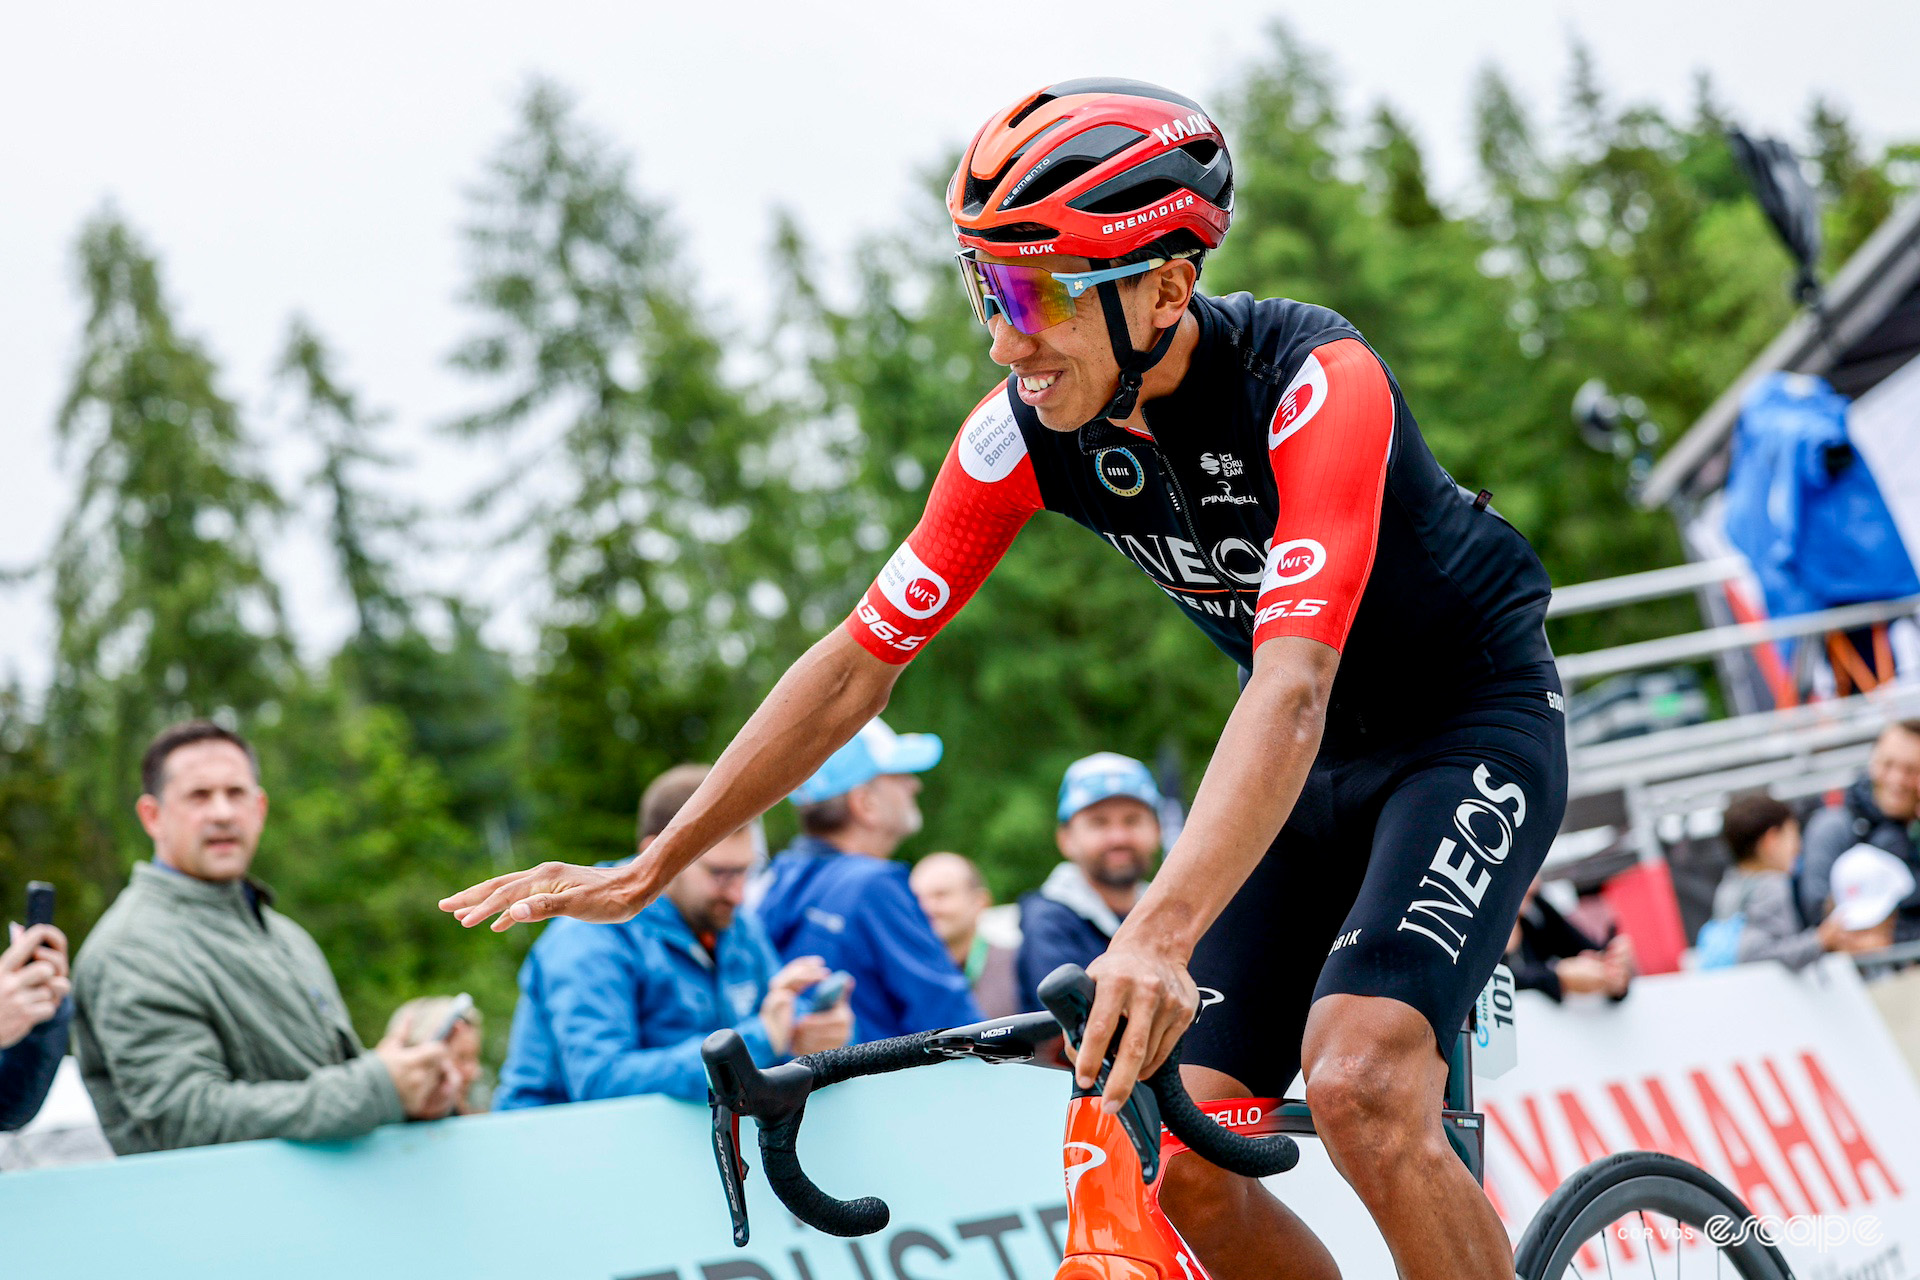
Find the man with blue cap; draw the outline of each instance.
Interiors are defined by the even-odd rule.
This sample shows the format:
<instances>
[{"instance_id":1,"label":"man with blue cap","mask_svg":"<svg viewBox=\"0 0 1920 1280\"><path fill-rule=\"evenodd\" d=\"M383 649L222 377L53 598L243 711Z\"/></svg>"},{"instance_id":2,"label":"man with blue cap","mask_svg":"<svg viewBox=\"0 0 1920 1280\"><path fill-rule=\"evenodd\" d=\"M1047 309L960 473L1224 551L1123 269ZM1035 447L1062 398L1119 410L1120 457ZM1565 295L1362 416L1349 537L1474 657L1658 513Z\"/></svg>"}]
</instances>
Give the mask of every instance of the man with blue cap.
<instances>
[{"instance_id":1,"label":"man with blue cap","mask_svg":"<svg viewBox=\"0 0 1920 1280\"><path fill-rule=\"evenodd\" d=\"M1076 760L1066 771L1059 791L1056 842L1066 861L1057 866L1038 891L1024 895L1020 901L1022 940L1015 967L1024 1009L1040 1009L1036 986L1058 966L1069 962L1084 968L1104 952L1128 911L1138 902L1161 841L1159 791L1149 770L1140 760L1106 751Z\"/></svg>"},{"instance_id":2,"label":"man with blue cap","mask_svg":"<svg viewBox=\"0 0 1920 1280\"><path fill-rule=\"evenodd\" d=\"M954 964L909 887L907 866L889 860L901 843L921 828L918 775L939 763L942 741L932 734L899 735L875 717L789 796L798 810L803 833L773 861L759 916L780 956L819 955L828 968L851 974L856 1041L862 1042L981 1020L964 974Z\"/></svg>"}]
</instances>

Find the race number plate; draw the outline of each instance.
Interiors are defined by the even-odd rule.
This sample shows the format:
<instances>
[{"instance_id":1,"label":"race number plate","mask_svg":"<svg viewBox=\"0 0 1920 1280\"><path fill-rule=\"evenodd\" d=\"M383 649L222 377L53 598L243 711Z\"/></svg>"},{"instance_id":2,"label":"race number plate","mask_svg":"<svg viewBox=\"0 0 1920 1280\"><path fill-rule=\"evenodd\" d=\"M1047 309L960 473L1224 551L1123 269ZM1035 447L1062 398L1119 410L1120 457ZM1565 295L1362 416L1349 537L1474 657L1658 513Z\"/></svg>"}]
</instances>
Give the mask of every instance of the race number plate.
<instances>
[{"instance_id":1,"label":"race number plate","mask_svg":"<svg viewBox=\"0 0 1920 1280\"><path fill-rule=\"evenodd\" d=\"M1518 1050L1514 1016L1514 980L1510 969L1503 964L1498 966L1477 999L1474 1036L1473 1075L1486 1079L1494 1079L1511 1070L1517 1064Z\"/></svg>"}]
</instances>

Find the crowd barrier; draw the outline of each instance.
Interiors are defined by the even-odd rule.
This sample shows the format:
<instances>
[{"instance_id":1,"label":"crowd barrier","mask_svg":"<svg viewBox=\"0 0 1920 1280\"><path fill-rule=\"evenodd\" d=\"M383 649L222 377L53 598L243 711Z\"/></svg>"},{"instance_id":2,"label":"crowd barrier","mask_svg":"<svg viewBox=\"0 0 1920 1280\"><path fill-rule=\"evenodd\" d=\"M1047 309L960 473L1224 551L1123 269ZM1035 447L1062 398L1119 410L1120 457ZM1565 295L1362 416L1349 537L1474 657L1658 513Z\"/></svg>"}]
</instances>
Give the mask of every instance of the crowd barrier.
<instances>
[{"instance_id":1,"label":"crowd barrier","mask_svg":"<svg viewBox=\"0 0 1920 1280\"><path fill-rule=\"evenodd\" d=\"M780 1208L756 1170L748 1185L754 1236L745 1250L732 1247L703 1108L652 1097L389 1128L349 1144L256 1142L0 1176L0 1218L7 1275L166 1280L385 1280L1047 1280L1058 1263L1065 1211L1059 1144L1067 1077L1052 1071L958 1063L833 1089L811 1102L803 1145L809 1171L837 1195L882 1194L894 1208L891 1226L865 1241L839 1241L802 1228ZM1644 979L1622 1004L1574 999L1562 1008L1521 993L1519 1066L1480 1088L1489 1128L1489 1192L1516 1235L1552 1186L1585 1161L1614 1150L1651 1146L1695 1160L1743 1192L1770 1221L1803 1278L1898 1280L1920 1266L1920 1093L1850 965L1832 960L1799 977L1771 965ZM1385 1249L1357 1201L1309 1141L1300 1167L1272 1183L1332 1244L1349 1280L1392 1277ZM1672 1273L1671 1242L1653 1238L1629 1274Z\"/></svg>"}]
</instances>

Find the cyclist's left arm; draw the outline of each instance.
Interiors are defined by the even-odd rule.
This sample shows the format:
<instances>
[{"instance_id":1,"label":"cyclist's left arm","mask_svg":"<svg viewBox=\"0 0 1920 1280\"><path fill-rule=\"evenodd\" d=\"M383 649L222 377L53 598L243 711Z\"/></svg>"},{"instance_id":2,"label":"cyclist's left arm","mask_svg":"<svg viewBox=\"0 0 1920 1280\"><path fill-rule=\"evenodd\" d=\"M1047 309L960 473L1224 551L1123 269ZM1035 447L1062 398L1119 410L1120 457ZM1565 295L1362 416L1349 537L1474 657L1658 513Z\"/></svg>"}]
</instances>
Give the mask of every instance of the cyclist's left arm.
<instances>
[{"instance_id":1,"label":"cyclist's left arm","mask_svg":"<svg viewBox=\"0 0 1920 1280\"><path fill-rule=\"evenodd\" d=\"M1326 708L1345 642L1373 566L1393 427L1393 400L1383 367L1367 347L1352 338L1317 347L1283 396L1267 436L1278 487L1279 513L1256 614L1253 673L1224 729L1195 799L1191 816L1142 902L1130 912L1105 955L1088 968L1099 984L1097 1002L1077 1059L1076 1073L1083 1086L1092 1082L1120 1016L1129 1022L1105 1094L1111 1108L1124 1102L1136 1078L1157 1068L1191 1022L1198 996L1185 967L1198 941L1250 875L1292 810L1320 745Z\"/></svg>"}]
</instances>

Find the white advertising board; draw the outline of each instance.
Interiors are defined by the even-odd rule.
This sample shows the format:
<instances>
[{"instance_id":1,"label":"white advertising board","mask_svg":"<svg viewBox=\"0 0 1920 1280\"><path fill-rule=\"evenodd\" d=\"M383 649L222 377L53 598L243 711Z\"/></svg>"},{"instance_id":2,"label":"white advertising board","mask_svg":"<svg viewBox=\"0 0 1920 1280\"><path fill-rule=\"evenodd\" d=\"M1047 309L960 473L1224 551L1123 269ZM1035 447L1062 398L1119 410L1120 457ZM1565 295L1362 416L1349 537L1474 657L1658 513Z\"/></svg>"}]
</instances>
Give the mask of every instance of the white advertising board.
<instances>
[{"instance_id":1,"label":"white advertising board","mask_svg":"<svg viewBox=\"0 0 1920 1280\"><path fill-rule=\"evenodd\" d=\"M1479 1106L1488 1116L1488 1191L1516 1238L1550 1191L1581 1165L1614 1151L1662 1150L1700 1165L1742 1196L1771 1232L1801 1280L1900 1280L1920 1274L1920 1092L1850 962L1834 956L1796 976L1773 963L1644 979L1620 1003L1577 997L1558 1007L1536 993L1520 993L1518 1066L1502 1079L1479 1082ZM1611 1261L1618 1274L1674 1274L1676 1244L1656 1228L1647 1239L1621 1239Z\"/></svg>"}]
</instances>

